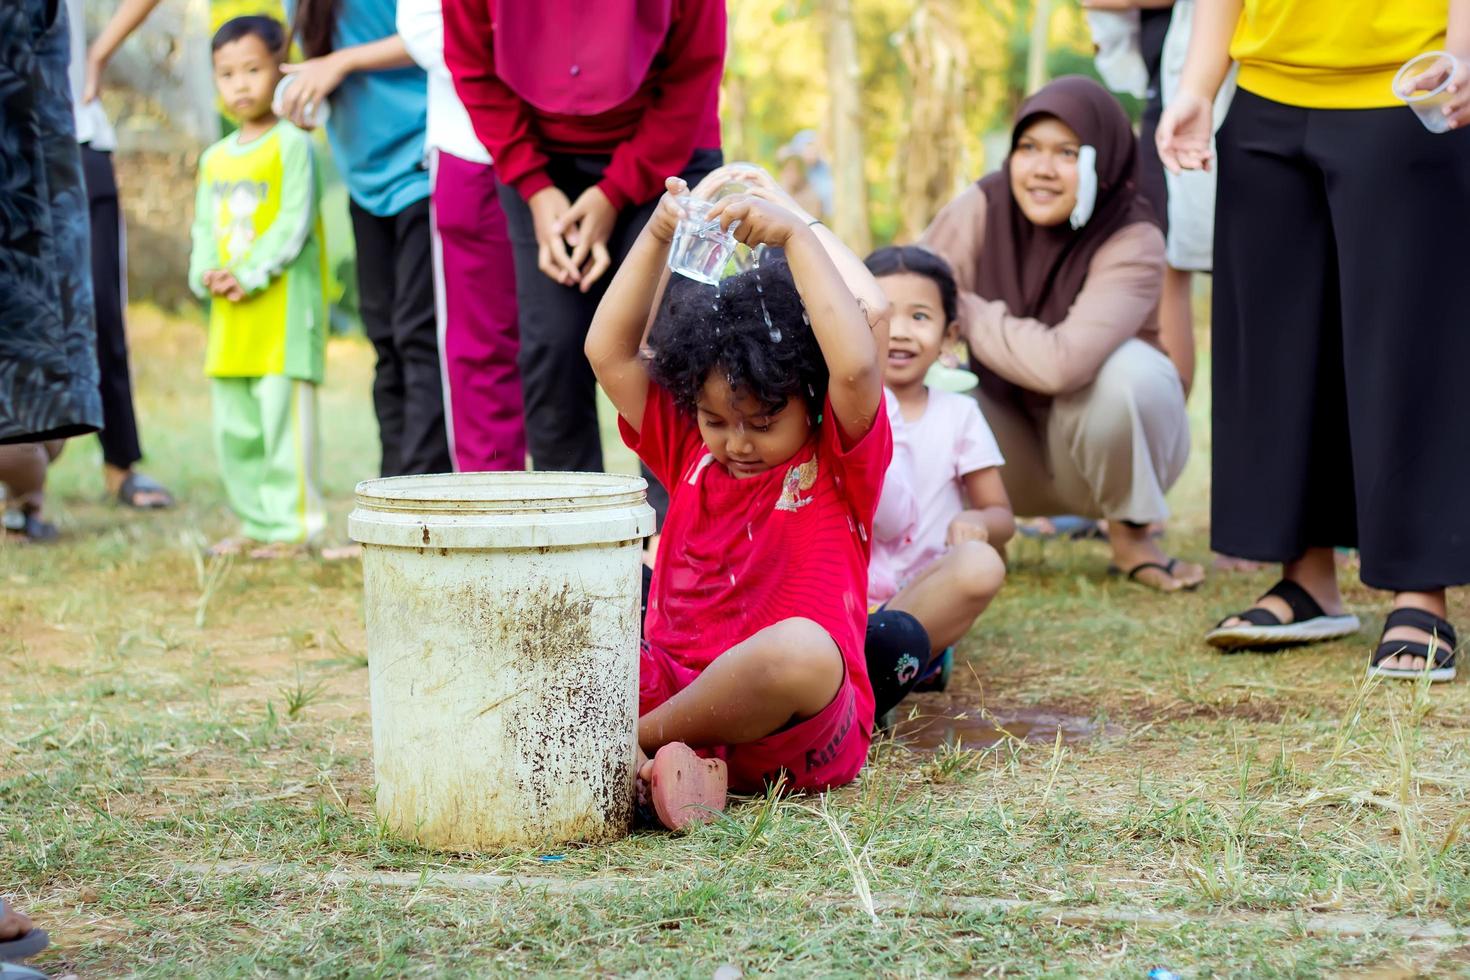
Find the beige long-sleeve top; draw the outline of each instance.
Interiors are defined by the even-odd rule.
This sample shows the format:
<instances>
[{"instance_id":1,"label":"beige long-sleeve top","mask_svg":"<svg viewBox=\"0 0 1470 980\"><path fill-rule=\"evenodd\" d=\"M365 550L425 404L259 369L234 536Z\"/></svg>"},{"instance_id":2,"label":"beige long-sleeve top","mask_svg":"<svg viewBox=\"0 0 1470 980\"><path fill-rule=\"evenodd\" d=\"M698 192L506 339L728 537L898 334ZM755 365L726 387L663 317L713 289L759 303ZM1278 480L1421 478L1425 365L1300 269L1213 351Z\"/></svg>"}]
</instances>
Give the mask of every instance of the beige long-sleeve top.
<instances>
[{"instance_id":1,"label":"beige long-sleeve top","mask_svg":"<svg viewBox=\"0 0 1470 980\"><path fill-rule=\"evenodd\" d=\"M942 210L922 236L921 243L945 258L954 270L959 290L959 320L974 357L998 376L1036 394L1055 396L1078 390L1093 382L1105 360L1129 338L1137 337L1161 349L1157 314L1165 265L1165 239L1159 228L1150 223L1135 223L1117 231L1093 256L1084 286L1064 320L1054 325L1011 314L1003 301L987 299L975 293L974 270L983 257L987 203L977 185L972 184Z\"/></svg>"}]
</instances>

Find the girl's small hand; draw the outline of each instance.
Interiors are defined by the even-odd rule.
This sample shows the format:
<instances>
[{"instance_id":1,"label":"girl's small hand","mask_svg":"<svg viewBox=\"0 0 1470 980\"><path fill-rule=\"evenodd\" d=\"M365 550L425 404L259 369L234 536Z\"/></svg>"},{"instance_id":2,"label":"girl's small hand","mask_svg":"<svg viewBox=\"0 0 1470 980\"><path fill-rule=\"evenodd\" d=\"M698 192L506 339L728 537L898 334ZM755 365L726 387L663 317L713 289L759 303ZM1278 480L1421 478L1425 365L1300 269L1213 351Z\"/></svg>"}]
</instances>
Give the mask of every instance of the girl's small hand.
<instances>
[{"instance_id":1,"label":"girl's small hand","mask_svg":"<svg viewBox=\"0 0 1470 980\"><path fill-rule=\"evenodd\" d=\"M688 184L679 177L669 177L666 181L666 192L661 198L647 225L651 234L661 242L671 243L675 235L678 222L684 215L677 199L689 194Z\"/></svg>"},{"instance_id":2,"label":"girl's small hand","mask_svg":"<svg viewBox=\"0 0 1470 980\"><path fill-rule=\"evenodd\" d=\"M975 511L964 511L955 517L949 525L946 538L947 545L951 547L967 541L977 541L986 544L989 540L989 530L981 514Z\"/></svg>"},{"instance_id":3,"label":"girl's small hand","mask_svg":"<svg viewBox=\"0 0 1470 980\"><path fill-rule=\"evenodd\" d=\"M330 97L348 74L339 56L340 52L327 55L296 64L285 64L280 67L284 75L296 75L296 80L286 88L281 101L281 114L301 128L310 128L308 118L316 112L317 106Z\"/></svg>"},{"instance_id":4,"label":"girl's small hand","mask_svg":"<svg viewBox=\"0 0 1470 980\"><path fill-rule=\"evenodd\" d=\"M722 229L730 232L738 240L751 247L763 244L774 247L784 247L795 237L807 230L805 222L795 213L770 200L752 193L733 196L716 202L709 214L709 220L718 222Z\"/></svg>"}]
</instances>

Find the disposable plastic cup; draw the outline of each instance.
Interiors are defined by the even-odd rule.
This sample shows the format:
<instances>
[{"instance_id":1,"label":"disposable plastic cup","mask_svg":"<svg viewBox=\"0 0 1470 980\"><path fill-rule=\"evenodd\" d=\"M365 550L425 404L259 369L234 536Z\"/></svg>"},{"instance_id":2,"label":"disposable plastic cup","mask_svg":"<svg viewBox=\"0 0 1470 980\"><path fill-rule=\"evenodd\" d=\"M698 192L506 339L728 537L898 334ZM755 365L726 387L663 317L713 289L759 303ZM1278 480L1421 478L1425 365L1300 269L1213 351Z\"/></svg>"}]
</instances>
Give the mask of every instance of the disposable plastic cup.
<instances>
[{"instance_id":1,"label":"disposable plastic cup","mask_svg":"<svg viewBox=\"0 0 1470 980\"><path fill-rule=\"evenodd\" d=\"M1393 81L1393 92L1413 110L1427 130L1437 134L1447 132L1451 124L1443 111L1451 96L1449 88L1458 63L1454 55L1441 51L1431 51L1413 58L1399 69Z\"/></svg>"},{"instance_id":2,"label":"disposable plastic cup","mask_svg":"<svg viewBox=\"0 0 1470 980\"><path fill-rule=\"evenodd\" d=\"M318 103L309 103L306 107L303 120L306 129L313 129L325 124L330 116L330 104L326 99ZM274 91L272 102L272 111L279 116L284 116L283 108L284 96L287 90L296 79L296 75L286 75L281 78Z\"/></svg>"},{"instance_id":3,"label":"disposable plastic cup","mask_svg":"<svg viewBox=\"0 0 1470 980\"><path fill-rule=\"evenodd\" d=\"M713 206L712 202L686 195L677 200L684 214L677 224L674 240L669 253L668 266L674 272L707 285L718 285L736 251L737 242L729 232L721 229L718 221L709 220L708 215Z\"/></svg>"}]
</instances>

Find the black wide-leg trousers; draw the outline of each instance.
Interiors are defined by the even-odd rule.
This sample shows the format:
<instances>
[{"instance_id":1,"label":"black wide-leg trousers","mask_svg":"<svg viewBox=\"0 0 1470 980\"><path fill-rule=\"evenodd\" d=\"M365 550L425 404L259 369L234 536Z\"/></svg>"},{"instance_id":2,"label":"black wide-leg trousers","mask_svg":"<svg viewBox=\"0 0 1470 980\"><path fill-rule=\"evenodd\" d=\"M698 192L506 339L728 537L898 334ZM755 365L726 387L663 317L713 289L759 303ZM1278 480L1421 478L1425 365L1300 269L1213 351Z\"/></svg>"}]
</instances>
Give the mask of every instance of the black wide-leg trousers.
<instances>
[{"instance_id":1,"label":"black wide-leg trousers","mask_svg":"<svg viewBox=\"0 0 1470 980\"><path fill-rule=\"evenodd\" d=\"M1288 106L1240 91L1218 136L1219 174L1216 221L1213 329L1213 462L1212 545L1222 553L1268 562L1291 561L1311 547L1358 547L1365 585L1392 591L1431 590L1470 581L1470 387L1464 380L1470 354L1470 131L1430 134L1407 107L1360 110L1318 110Z\"/></svg>"}]
</instances>

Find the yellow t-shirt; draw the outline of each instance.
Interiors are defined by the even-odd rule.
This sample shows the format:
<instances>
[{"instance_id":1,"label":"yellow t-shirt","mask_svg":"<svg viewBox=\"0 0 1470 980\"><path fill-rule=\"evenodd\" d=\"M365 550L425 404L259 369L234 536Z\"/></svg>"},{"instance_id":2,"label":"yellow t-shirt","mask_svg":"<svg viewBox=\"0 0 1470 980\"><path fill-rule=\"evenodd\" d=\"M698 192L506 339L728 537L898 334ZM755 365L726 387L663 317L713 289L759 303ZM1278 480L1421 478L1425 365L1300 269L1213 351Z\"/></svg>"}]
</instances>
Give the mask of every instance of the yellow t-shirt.
<instances>
[{"instance_id":1,"label":"yellow t-shirt","mask_svg":"<svg viewBox=\"0 0 1470 980\"><path fill-rule=\"evenodd\" d=\"M1246 0L1230 49L1231 57L1240 63L1239 87L1276 102L1309 108L1358 109L1401 105L1391 86L1394 74L1403 63L1426 51L1444 49L1449 0Z\"/></svg>"},{"instance_id":2,"label":"yellow t-shirt","mask_svg":"<svg viewBox=\"0 0 1470 980\"><path fill-rule=\"evenodd\" d=\"M327 316L324 298L325 260L316 168L310 137L286 121L278 121L272 129L248 143L241 143L237 132L226 137L201 155L192 240L190 283L196 294L211 301L205 372L212 377L261 377L278 374L319 383L323 377ZM213 268L231 271L247 295L240 303L211 296L203 284L203 274Z\"/></svg>"}]
</instances>

